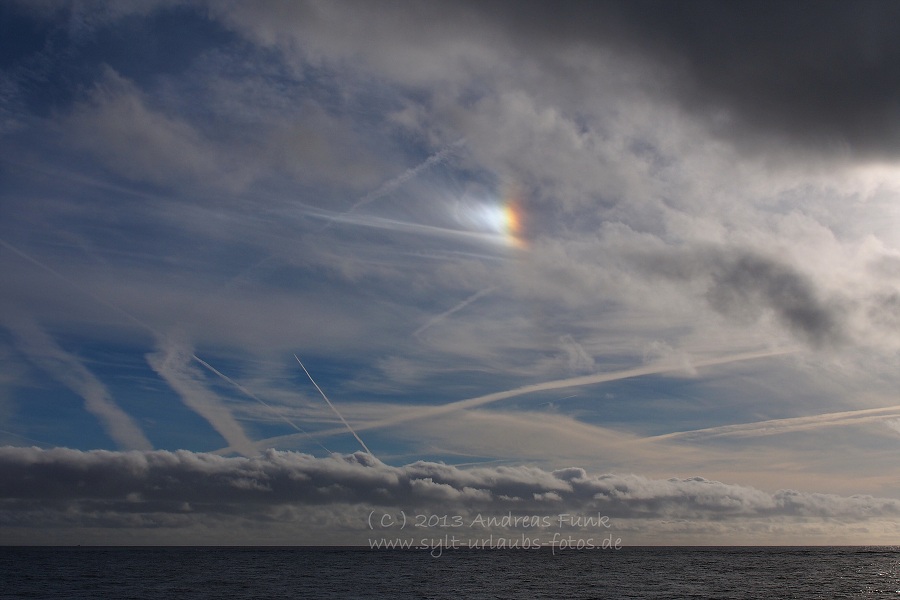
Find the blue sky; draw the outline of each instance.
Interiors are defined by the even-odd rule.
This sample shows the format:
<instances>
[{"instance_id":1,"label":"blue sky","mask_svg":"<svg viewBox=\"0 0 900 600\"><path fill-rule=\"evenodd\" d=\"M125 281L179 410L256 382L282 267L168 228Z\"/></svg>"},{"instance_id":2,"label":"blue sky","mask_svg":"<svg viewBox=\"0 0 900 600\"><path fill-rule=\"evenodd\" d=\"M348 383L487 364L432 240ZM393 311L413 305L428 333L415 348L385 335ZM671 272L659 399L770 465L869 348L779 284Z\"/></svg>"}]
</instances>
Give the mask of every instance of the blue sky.
<instances>
[{"instance_id":1,"label":"blue sky","mask_svg":"<svg viewBox=\"0 0 900 600\"><path fill-rule=\"evenodd\" d=\"M895 458L900 438L897 361L900 344L900 170L898 159L896 4L875 2L750 6L713 3L541 3L173 2L4 3L0 10L0 440L6 506L1 526L12 541L119 543L289 543L358 542L367 505L425 511L534 511L609 510L627 543L876 543L896 539L900 484ZM230 507L250 503L240 524L230 510L170 508L212 502L187 484L157 499L150 481L170 469L234 475L233 485L216 492ZM353 488L349 496L280 488L281 470L321 473L315 485ZM75 488L17 485L90 463L96 485L72 475ZM252 470L271 496L229 498ZM442 492L406 495L372 483L382 477ZM147 480L120 480L123 460L144 464ZM530 491L521 497L501 488L509 475ZM333 411L298 364L299 357L338 412ZM35 497L54 507L69 501L68 513L34 508ZM618 493L600 485L620 477Z\"/></svg>"}]
</instances>

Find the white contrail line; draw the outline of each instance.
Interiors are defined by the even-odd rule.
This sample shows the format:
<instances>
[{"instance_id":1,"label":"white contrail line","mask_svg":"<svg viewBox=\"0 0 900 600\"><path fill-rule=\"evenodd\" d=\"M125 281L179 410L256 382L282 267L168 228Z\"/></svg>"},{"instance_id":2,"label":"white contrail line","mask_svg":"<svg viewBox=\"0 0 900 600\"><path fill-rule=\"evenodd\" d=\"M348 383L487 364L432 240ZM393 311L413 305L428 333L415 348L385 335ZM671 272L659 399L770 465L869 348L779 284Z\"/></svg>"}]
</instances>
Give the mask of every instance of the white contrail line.
<instances>
[{"instance_id":1,"label":"white contrail line","mask_svg":"<svg viewBox=\"0 0 900 600\"><path fill-rule=\"evenodd\" d=\"M50 448L54 447L54 445L49 443L43 442L11 431L0 429L0 434L4 434L14 436L21 439Z\"/></svg>"},{"instance_id":2,"label":"white contrail line","mask_svg":"<svg viewBox=\"0 0 900 600\"><path fill-rule=\"evenodd\" d=\"M14 246L0 237L0 244L14 253L49 273L83 293L92 299L115 311L129 320L155 335L162 337L160 333L151 326L115 304L102 298L66 276Z\"/></svg>"},{"instance_id":3,"label":"white contrail line","mask_svg":"<svg viewBox=\"0 0 900 600\"><path fill-rule=\"evenodd\" d=\"M235 451L244 456L252 456L257 452L255 444L251 441L222 398L211 388L204 372L195 367L191 349L173 338L168 338L157 343L157 352L148 353L145 357L149 366L157 373L180 398L184 405L206 420L211 427L226 440Z\"/></svg>"},{"instance_id":4,"label":"white contrail line","mask_svg":"<svg viewBox=\"0 0 900 600\"><path fill-rule=\"evenodd\" d=\"M582 376L529 385L433 407L425 407L408 411L404 414L370 422L357 426L357 431L361 431L391 427L412 421L440 416L461 410L473 408L514 397L537 392L590 385L644 376L682 371L686 368L683 364L669 364L651 365L613 372ZM691 367L698 368L790 354L801 350L796 347L749 352L714 358L693 363ZM284 436L260 441L258 445L270 445L291 439ZM332 429L316 432L315 436L327 436L339 434L342 429Z\"/></svg>"},{"instance_id":5,"label":"white contrail line","mask_svg":"<svg viewBox=\"0 0 900 600\"><path fill-rule=\"evenodd\" d=\"M498 287L492 286L475 293L444 312L434 317L413 332L412 336L417 337L423 332L449 316L462 309L478 299L495 291Z\"/></svg>"},{"instance_id":6,"label":"white contrail line","mask_svg":"<svg viewBox=\"0 0 900 600\"><path fill-rule=\"evenodd\" d=\"M405 171L399 175L381 185L375 190L364 196L348 209L336 215L328 216L326 213L311 215L316 218L324 218L328 219L321 230L324 231L336 222L344 222L353 224L353 220L348 216L357 209L390 193L423 171L447 159L457 148L465 143L465 139L461 139L446 146L436 153L430 156L422 163ZM233 276L220 287L216 293L218 295L239 283L243 279L266 263L277 258L276 253L271 253ZM407 224L406 227L415 227L415 224ZM403 227L403 223L396 226ZM446 230L453 234L452 230Z\"/></svg>"},{"instance_id":7,"label":"white contrail line","mask_svg":"<svg viewBox=\"0 0 900 600\"><path fill-rule=\"evenodd\" d=\"M380 198L392 192L408 181L415 177L420 173L442 162L448 158L456 148L464 144L466 140L460 139L453 143L446 146L436 153L427 158L425 161L414 167L409 168L401 174L386 182L373 191L366 195L344 212L345 215L350 213L362 206Z\"/></svg>"},{"instance_id":8,"label":"white contrail line","mask_svg":"<svg viewBox=\"0 0 900 600\"><path fill-rule=\"evenodd\" d=\"M404 422L442 415L460 410L472 408L518 396L537 392L596 384L642 376L685 370L683 364L669 365L656 364L608 373L603 373L576 377L523 386L509 390L489 394L417 411L411 411L407 414L362 425L358 429L364 430L392 426ZM703 367L792 353L795 349L788 350L767 350L720 357L694 363L692 367Z\"/></svg>"},{"instance_id":9,"label":"white contrail line","mask_svg":"<svg viewBox=\"0 0 900 600\"><path fill-rule=\"evenodd\" d=\"M64 350L37 322L30 319L20 319L12 323L3 323L6 328L10 330L17 341L16 346L31 362L38 366L64 386L82 398L86 410L99 420L107 435L122 448L136 450L152 450L154 447L135 420L118 405L109 390L83 362L81 358Z\"/></svg>"},{"instance_id":10,"label":"white contrail line","mask_svg":"<svg viewBox=\"0 0 900 600\"><path fill-rule=\"evenodd\" d=\"M329 223L336 222L356 226L421 235L424 235L449 239L486 243L502 246L507 245L506 236L502 234L454 229L367 215L354 216L342 213L331 216L320 215L319 217L329 219Z\"/></svg>"},{"instance_id":11,"label":"white contrail line","mask_svg":"<svg viewBox=\"0 0 900 600\"><path fill-rule=\"evenodd\" d=\"M277 415L282 420L299 432L311 438L310 433L297 425L285 416L279 411L264 401L255 394L240 384L218 370L195 354L192 354L192 358L206 368L251 398ZM330 454L333 453L321 443L316 441L317 445Z\"/></svg>"},{"instance_id":12,"label":"white contrail line","mask_svg":"<svg viewBox=\"0 0 900 600\"><path fill-rule=\"evenodd\" d=\"M374 456L374 455L341 414L328 398L312 377L297 355L293 355L310 380L322 396L325 401L359 443L367 453Z\"/></svg>"},{"instance_id":13,"label":"white contrail line","mask_svg":"<svg viewBox=\"0 0 900 600\"><path fill-rule=\"evenodd\" d=\"M683 439L690 441L694 439L725 437L750 437L772 435L817 429L825 427L857 424L882 421L892 417L900 417L900 405L829 413L799 417L794 417L728 425L685 431L675 432L642 438L640 441L650 442Z\"/></svg>"},{"instance_id":14,"label":"white contrail line","mask_svg":"<svg viewBox=\"0 0 900 600\"><path fill-rule=\"evenodd\" d=\"M163 340L167 337L149 324L138 318L119 306L97 295L66 276L23 251L1 238L0 244L20 257L35 265L88 296L103 305L108 307L150 333L159 340ZM266 406L282 419L286 419L283 415L261 400L244 387L237 384L206 362L199 358L196 354L192 353L191 358L236 387L245 394ZM288 421L298 431L309 434L294 424ZM320 443L319 445L330 454L332 453ZM201 415L209 421L208 417ZM215 428L214 424L210 421L211 425Z\"/></svg>"}]
</instances>

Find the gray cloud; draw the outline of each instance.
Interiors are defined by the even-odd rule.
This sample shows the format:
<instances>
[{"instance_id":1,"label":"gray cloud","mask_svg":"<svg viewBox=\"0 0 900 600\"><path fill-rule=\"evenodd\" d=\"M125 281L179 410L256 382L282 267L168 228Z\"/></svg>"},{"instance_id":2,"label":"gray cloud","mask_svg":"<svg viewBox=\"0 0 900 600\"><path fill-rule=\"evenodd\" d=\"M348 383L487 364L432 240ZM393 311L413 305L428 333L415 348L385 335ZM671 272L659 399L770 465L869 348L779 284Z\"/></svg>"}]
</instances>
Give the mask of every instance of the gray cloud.
<instances>
[{"instance_id":1,"label":"gray cloud","mask_svg":"<svg viewBox=\"0 0 900 600\"><path fill-rule=\"evenodd\" d=\"M744 324L754 323L764 316L767 311L802 340L816 347L841 342L845 337L843 315L836 305L823 300L813 281L789 264L753 251L729 248L709 247L680 253L642 254L636 261L650 273L656 273L673 280L694 283L700 281L705 287L704 296L710 307L725 316Z\"/></svg>"},{"instance_id":2,"label":"gray cloud","mask_svg":"<svg viewBox=\"0 0 900 600\"><path fill-rule=\"evenodd\" d=\"M0 125L4 132L3 237L24 250L2 253L3 309L51 324L62 334L147 359L148 398L163 405L180 397L237 451L253 457L261 447L308 448L308 435L286 433L269 404L319 435L342 435L296 372L292 352L329 377L326 387L381 457L477 455L663 473L671 464L711 476L769 469L749 481L764 487L804 471L826 490L894 490L889 483L844 476L847 458L810 472L839 453L831 441L802 457L787 438L770 437L765 452L749 445L774 418L786 429L804 431L813 422L780 419L893 403L898 340L897 171L891 164L867 171L852 162L816 172L808 154L843 149L870 156L896 151L891 103L897 95L894 6L880 3L520 2L162 2L25 3L54 33L35 42L47 48L19 65L40 80L41 107L31 106L22 70L0 71ZM273 454L254 459L212 459L190 453L118 455L125 478L94 497L74 476L76 462L99 461L92 478L112 471L95 455L77 452L70 466L53 454L60 482L35 495L37 511L66 523L65 497L84 523L173 524L252 509L254 523L341 506L340 515L366 502L468 507L562 505L634 516L792 517L820 504L812 495L776 495L703 480L666 481L543 471L465 471L428 463L395 468L374 463ZM680 452L633 452L626 431L664 433L677 426L742 448L687 461ZM509 203L513 195L527 225L520 249L466 220L465 207ZM583 390L556 420L522 410L540 399L523 396L653 374L696 377L689 387L660 376L634 382L634 397L621 384ZM704 368L759 348L781 347L792 336L821 351L742 367L761 385L748 385L726 368L710 376ZM15 439L53 440L71 424L10 409ZM251 393L216 394L218 383L191 362L193 349ZM133 30L161 45L174 15L190 49L173 43L153 61ZM204 443L173 421L169 444ZM18 375L7 384L11 407L28 399ZM759 160L743 151L762 147L783 152L784 161ZM867 472L885 471L868 447L845 442L865 456ZM467 409L515 397L506 414ZM149 337L147 331L186 331L182 344ZM6 505L26 515L29 500L11 498ZM106 398L101 382L83 377L92 391ZM823 515L844 513L833 497ZM885 437L885 458L897 440Z\"/></svg>"},{"instance_id":3,"label":"gray cloud","mask_svg":"<svg viewBox=\"0 0 900 600\"><path fill-rule=\"evenodd\" d=\"M895 2L872 0L851 3L836 1L725 3L710 0L682 3L648 0L633 2L495 2L405 3L375 9L365 2L348 3L354 10L310 3L275 2L224 9L214 5L213 12L222 22L264 44L282 44L296 34L287 29L295 25L305 29L306 57L315 61L355 58L399 81L417 84L441 81L460 81L476 72L475 64L488 65L507 56L518 56L527 67L537 66L549 88L562 87L579 72L569 59L573 51L643 63L647 78L639 85L656 96L674 96L679 105L739 145L755 144L770 136L817 152L852 151L867 155L898 154L895 98L900 94L899 8Z\"/></svg>"},{"instance_id":4,"label":"gray cloud","mask_svg":"<svg viewBox=\"0 0 900 600\"><path fill-rule=\"evenodd\" d=\"M867 154L898 154L895 97L900 93L900 41L900 5L885 0L805 2L768 1L748 3L701 1L678 3L650 0L634 2L555 3L533 2L470 2L466 8L486 14L515 41L523 53L540 53L554 47L583 45L642 57L657 68L656 85L679 98L680 104L740 144L768 135L795 141L814 151L852 150Z\"/></svg>"},{"instance_id":5,"label":"gray cloud","mask_svg":"<svg viewBox=\"0 0 900 600\"><path fill-rule=\"evenodd\" d=\"M681 4L659 3L632 21L643 35L642 40L657 40L659 50L669 52L685 65L689 81L681 92L683 101L693 110L726 112L725 128L736 138L751 136L757 127L780 136L786 135L812 148L898 154L895 98L900 90L900 46L897 25L900 20L900 6L892 2L870 0L856 3L834 1L785 3L781 2L743 3L698 2Z\"/></svg>"},{"instance_id":6,"label":"gray cloud","mask_svg":"<svg viewBox=\"0 0 900 600\"><path fill-rule=\"evenodd\" d=\"M699 478L655 480L635 475L591 474L578 467L549 471L533 467L497 466L468 469L422 461L398 467L390 466L365 453L317 458L303 454L270 450L255 458L226 458L216 455L183 451L116 452L4 447L0 449L0 478L3 482L3 519L8 523L17 512L41 510L66 511L86 507L108 513L182 513L188 510L203 513L249 512L280 505L365 505L413 509L475 511L489 510L540 511L599 511L614 518L727 518L810 517L856 519L882 518L900 515L900 501L862 496L845 497L786 490L771 492Z\"/></svg>"},{"instance_id":7,"label":"gray cloud","mask_svg":"<svg viewBox=\"0 0 900 600\"><path fill-rule=\"evenodd\" d=\"M770 308L781 321L801 337L816 346L842 338L837 312L820 300L812 283L789 266L761 256L742 255L719 266L712 275L713 282L707 296L713 308L727 315L742 315L756 311L760 307Z\"/></svg>"}]
</instances>

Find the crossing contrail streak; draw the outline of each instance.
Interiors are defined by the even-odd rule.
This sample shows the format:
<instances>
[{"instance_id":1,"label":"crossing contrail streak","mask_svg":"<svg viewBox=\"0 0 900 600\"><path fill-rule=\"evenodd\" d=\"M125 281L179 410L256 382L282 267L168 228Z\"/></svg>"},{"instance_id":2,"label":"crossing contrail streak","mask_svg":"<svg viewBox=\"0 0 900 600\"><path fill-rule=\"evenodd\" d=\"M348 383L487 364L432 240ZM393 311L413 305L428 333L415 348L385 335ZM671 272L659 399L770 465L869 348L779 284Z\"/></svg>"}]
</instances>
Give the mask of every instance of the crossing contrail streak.
<instances>
[{"instance_id":1,"label":"crossing contrail streak","mask_svg":"<svg viewBox=\"0 0 900 600\"><path fill-rule=\"evenodd\" d=\"M415 177L424 171L444 161L454 152L456 148L464 144L465 139L460 139L437 152L429 157L423 162L416 166L408 169L401 174L385 183L359 200L347 210L344 214L350 213L362 206L380 198L396 190L402 185Z\"/></svg>"},{"instance_id":2,"label":"crossing contrail streak","mask_svg":"<svg viewBox=\"0 0 900 600\"><path fill-rule=\"evenodd\" d=\"M117 404L109 390L78 356L65 351L37 322L27 319L18 319L13 322L3 322L4 326L10 330L17 342L16 346L31 361L84 400L84 408L98 419L108 435L122 448L136 450L150 450L154 447L141 429L138 423Z\"/></svg>"},{"instance_id":3,"label":"crossing contrail streak","mask_svg":"<svg viewBox=\"0 0 900 600\"><path fill-rule=\"evenodd\" d=\"M695 441L712 438L727 437L756 437L813 430L828 427L859 424L882 421L900 416L900 405L821 414L809 416L787 418L719 426L693 430L676 432L647 437L640 440L649 442L673 440Z\"/></svg>"},{"instance_id":4,"label":"crossing contrail streak","mask_svg":"<svg viewBox=\"0 0 900 600\"><path fill-rule=\"evenodd\" d=\"M447 317L464 308L473 302L482 297L489 294L497 289L495 285L477 292L442 313L437 315L413 332L413 336L418 337L424 331L428 329Z\"/></svg>"},{"instance_id":5,"label":"crossing contrail streak","mask_svg":"<svg viewBox=\"0 0 900 600\"><path fill-rule=\"evenodd\" d=\"M465 139L461 139L446 146L436 153L428 157L425 161L414 167L408 169L399 175L381 185L380 187L364 196L348 209L336 216L332 215L320 230L325 231L336 222L353 222L347 220L349 215L360 207L378 199L392 192L424 171L446 160L457 148L465 143ZM217 291L217 295L238 285L252 273L267 263L274 260L278 257L274 253L266 256L255 263L247 267L232 277Z\"/></svg>"},{"instance_id":6,"label":"crossing contrail streak","mask_svg":"<svg viewBox=\"0 0 900 600\"><path fill-rule=\"evenodd\" d=\"M277 415L282 420L299 432L311 438L310 433L298 426L279 411L264 401L255 394L240 384L218 370L195 354L192 354L192 358L210 371L224 380ZM320 442L316 442L322 449L331 454L331 451Z\"/></svg>"},{"instance_id":7,"label":"crossing contrail streak","mask_svg":"<svg viewBox=\"0 0 900 600\"><path fill-rule=\"evenodd\" d=\"M164 340L166 336L150 325L114 303L107 300L92 292L68 277L6 241L0 237L0 244L21 258L33 264L88 296L92 299L114 311L153 335L159 340ZM294 429L311 437L309 433L303 430L243 386L238 384L203 360L199 358L196 354L192 353L190 358L208 369L219 377L233 385L247 396L255 400L271 410L280 418L288 422ZM209 419L208 415L200 415L205 417L215 429L216 425ZM320 447L330 454L329 450L319 443Z\"/></svg>"},{"instance_id":8,"label":"crossing contrail streak","mask_svg":"<svg viewBox=\"0 0 900 600\"><path fill-rule=\"evenodd\" d=\"M357 426L357 431L371 430L391 427L413 421L441 416L462 410L469 409L519 396L537 392L577 387L627 379L642 376L684 371L685 365L667 363L650 365L617 371L557 380L529 385L437 406L412 409L395 416L366 423ZM800 348L790 347L788 348L741 353L694 362L691 368L699 368L796 353ZM289 441L291 437L283 436L257 442L258 446L267 447ZM341 433L341 428L316 432L315 436L329 436Z\"/></svg>"},{"instance_id":9,"label":"crossing contrail streak","mask_svg":"<svg viewBox=\"0 0 900 600\"><path fill-rule=\"evenodd\" d=\"M295 353L295 358L310 380L322 396L326 402L350 432L356 439L367 453L374 456L374 455L341 414L328 398L312 377L306 368Z\"/></svg>"},{"instance_id":10,"label":"crossing contrail streak","mask_svg":"<svg viewBox=\"0 0 900 600\"><path fill-rule=\"evenodd\" d=\"M117 305L100 297L68 277L0 238L0 244L20 257L35 265L78 290L96 301L113 310L134 323L153 334L161 337L158 331L148 324L123 309Z\"/></svg>"},{"instance_id":11,"label":"crossing contrail streak","mask_svg":"<svg viewBox=\"0 0 900 600\"><path fill-rule=\"evenodd\" d=\"M0 434L10 435L23 440L42 446L49 448L53 448L53 444L51 444L37 440L33 438L27 437L17 433L8 430L0 429Z\"/></svg>"}]
</instances>

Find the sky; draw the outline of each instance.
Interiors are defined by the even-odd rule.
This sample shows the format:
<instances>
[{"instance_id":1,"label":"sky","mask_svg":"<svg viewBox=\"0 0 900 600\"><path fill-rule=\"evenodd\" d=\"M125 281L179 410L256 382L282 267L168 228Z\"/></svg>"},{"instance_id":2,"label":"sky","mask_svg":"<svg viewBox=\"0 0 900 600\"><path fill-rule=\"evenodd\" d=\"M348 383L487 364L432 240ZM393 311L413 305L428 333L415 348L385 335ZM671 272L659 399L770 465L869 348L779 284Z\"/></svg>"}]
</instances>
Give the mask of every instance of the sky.
<instances>
[{"instance_id":1,"label":"sky","mask_svg":"<svg viewBox=\"0 0 900 600\"><path fill-rule=\"evenodd\" d=\"M611 534L625 544L884 544L900 535L900 396L900 4L893 2L424 2L148 0L125 2L0 2L0 539L17 544L356 544L446 535L594 539ZM539 517L537 529L477 517ZM559 516L607 517L601 524Z\"/></svg>"}]
</instances>

